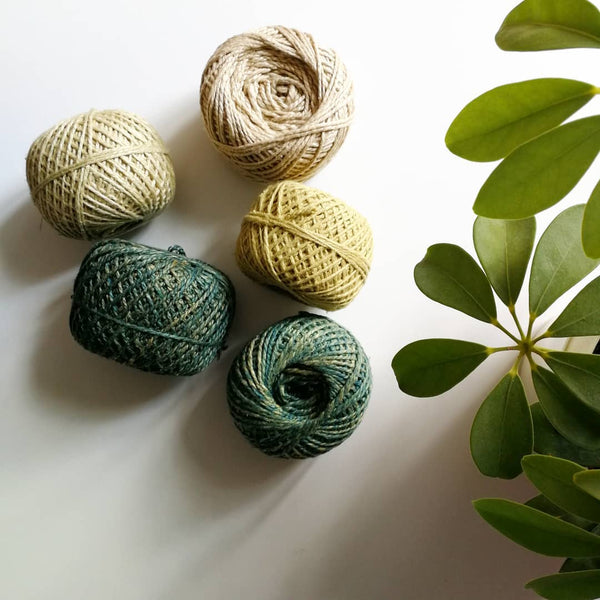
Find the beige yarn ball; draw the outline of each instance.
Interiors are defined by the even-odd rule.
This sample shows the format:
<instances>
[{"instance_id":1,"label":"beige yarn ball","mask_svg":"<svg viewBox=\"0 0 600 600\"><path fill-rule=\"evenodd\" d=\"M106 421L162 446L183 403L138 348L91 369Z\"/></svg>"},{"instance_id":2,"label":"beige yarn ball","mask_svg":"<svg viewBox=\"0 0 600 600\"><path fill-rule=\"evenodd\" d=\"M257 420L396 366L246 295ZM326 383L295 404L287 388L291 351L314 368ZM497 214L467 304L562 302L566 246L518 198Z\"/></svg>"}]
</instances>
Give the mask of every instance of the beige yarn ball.
<instances>
[{"instance_id":1,"label":"beige yarn ball","mask_svg":"<svg viewBox=\"0 0 600 600\"><path fill-rule=\"evenodd\" d=\"M38 137L31 146L27 158L27 179L33 201L46 221L64 236L81 239L95 239L115 236L139 226L161 212L173 199L175 192L175 177L172 163L165 145L154 128L143 119L133 114L118 110L91 111L61 122Z\"/></svg>"},{"instance_id":2,"label":"beige yarn ball","mask_svg":"<svg viewBox=\"0 0 600 600\"><path fill-rule=\"evenodd\" d=\"M373 248L372 231L366 219L354 209L329 194L293 181L285 181L266 187L243 220L236 248L236 258L239 266L246 275L258 282L282 289L307 305L333 310L342 308L351 302L363 286L371 265Z\"/></svg>"},{"instance_id":3,"label":"beige yarn ball","mask_svg":"<svg viewBox=\"0 0 600 600\"><path fill-rule=\"evenodd\" d=\"M272 26L230 38L218 48L209 60L202 77L200 104L208 135L217 148L251 178L262 181L276 181L286 179L304 180L329 161L344 141L354 112L353 89L345 66L334 51L320 47L310 34L280 26Z\"/></svg>"}]
</instances>

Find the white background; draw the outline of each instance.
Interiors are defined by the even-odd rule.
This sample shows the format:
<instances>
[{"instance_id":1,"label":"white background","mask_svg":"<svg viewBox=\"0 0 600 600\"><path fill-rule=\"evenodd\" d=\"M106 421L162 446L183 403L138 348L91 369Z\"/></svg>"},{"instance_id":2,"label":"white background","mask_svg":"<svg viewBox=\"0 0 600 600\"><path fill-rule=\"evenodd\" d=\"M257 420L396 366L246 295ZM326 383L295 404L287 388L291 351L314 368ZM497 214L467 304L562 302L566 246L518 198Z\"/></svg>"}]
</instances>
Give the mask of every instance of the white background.
<instances>
[{"instance_id":1,"label":"white background","mask_svg":"<svg viewBox=\"0 0 600 600\"><path fill-rule=\"evenodd\" d=\"M515 2L470 0L411 2L152 1L3 1L0 10L0 295L0 597L8 599L105 600L213 599L280 600L428 599L497 600L534 598L521 588L528 579L553 572L560 562L534 556L493 532L471 509L472 498L500 495L522 500L534 494L526 481L500 482L480 477L468 454L468 433L476 408L511 360L496 355L458 387L438 398L414 399L398 391L389 363L399 347L421 337L456 337L493 344L504 339L492 329L421 296L412 281L412 269L432 242L455 242L471 251L472 201L492 166L468 163L447 152L443 139L452 118L466 102L495 85L532 77L563 76L597 83L597 52L581 50L531 54L502 53L493 42L495 31ZM209 144L199 115L198 92L203 66L217 45L230 36L266 24L284 24L307 31L342 55L355 81L357 114L346 143L331 163L309 182L347 201L368 216L374 231L376 251L369 281L351 306L332 315L359 337L372 361L374 391L364 421L348 442L318 459L294 462L268 458L249 446L232 425L223 389L228 368L241 344L266 326L303 307L244 278L235 266L233 248L241 218L261 187L233 171ZM157 127L171 151L177 176L177 198L169 210L131 238L154 246L182 245L189 255L211 262L231 276L238 293L238 308L227 353L201 375L186 379L165 378L136 371L87 353L72 341L67 326L72 281L90 244L61 238L42 221L29 199L24 172L27 149L37 135L58 121L91 108L123 108L144 116ZM590 172L569 201L584 201L595 180ZM552 209L539 219L544 224L559 211Z\"/></svg>"}]
</instances>

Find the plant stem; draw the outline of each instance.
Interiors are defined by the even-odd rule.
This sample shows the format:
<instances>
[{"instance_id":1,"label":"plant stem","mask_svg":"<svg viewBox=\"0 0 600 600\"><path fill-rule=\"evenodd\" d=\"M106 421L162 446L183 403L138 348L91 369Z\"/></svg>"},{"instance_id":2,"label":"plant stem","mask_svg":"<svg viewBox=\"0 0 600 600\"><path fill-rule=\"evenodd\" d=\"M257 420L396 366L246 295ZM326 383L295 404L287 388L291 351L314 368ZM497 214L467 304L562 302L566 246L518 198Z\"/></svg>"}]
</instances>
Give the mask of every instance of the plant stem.
<instances>
[{"instance_id":1,"label":"plant stem","mask_svg":"<svg viewBox=\"0 0 600 600\"><path fill-rule=\"evenodd\" d=\"M513 346L497 347L492 348L488 347L487 350L488 354L492 354L497 352L506 351L513 351L518 350L521 348L517 345Z\"/></svg>"},{"instance_id":2,"label":"plant stem","mask_svg":"<svg viewBox=\"0 0 600 600\"><path fill-rule=\"evenodd\" d=\"M532 348L532 351L539 355L541 357L545 359L548 354L551 350L547 348L544 348L536 346Z\"/></svg>"},{"instance_id":3,"label":"plant stem","mask_svg":"<svg viewBox=\"0 0 600 600\"><path fill-rule=\"evenodd\" d=\"M510 370L509 373L514 377L518 375L519 366L523 357L525 356L525 354L521 349L518 356Z\"/></svg>"},{"instance_id":4,"label":"plant stem","mask_svg":"<svg viewBox=\"0 0 600 600\"><path fill-rule=\"evenodd\" d=\"M533 328L533 324L536 318L533 314L530 313L529 318L529 322L526 337L526 339L531 339L532 330Z\"/></svg>"},{"instance_id":5,"label":"plant stem","mask_svg":"<svg viewBox=\"0 0 600 600\"><path fill-rule=\"evenodd\" d=\"M532 372L537 370L537 368L538 368L536 364L533 360L531 353L527 353L526 356L530 365L530 367Z\"/></svg>"},{"instance_id":6,"label":"plant stem","mask_svg":"<svg viewBox=\"0 0 600 600\"><path fill-rule=\"evenodd\" d=\"M548 330L542 334L531 341L531 344L534 345L541 340L546 338L549 337L549 330Z\"/></svg>"},{"instance_id":7,"label":"plant stem","mask_svg":"<svg viewBox=\"0 0 600 600\"><path fill-rule=\"evenodd\" d=\"M514 304L511 303L508 308L509 308L509 311L513 318L517 327L519 333L522 339L524 339L525 335L517 316Z\"/></svg>"},{"instance_id":8,"label":"plant stem","mask_svg":"<svg viewBox=\"0 0 600 600\"><path fill-rule=\"evenodd\" d=\"M497 319L494 319L491 321L492 325L493 325L502 331L515 342L519 345L520 341L516 336L515 337L512 333L499 323Z\"/></svg>"}]
</instances>

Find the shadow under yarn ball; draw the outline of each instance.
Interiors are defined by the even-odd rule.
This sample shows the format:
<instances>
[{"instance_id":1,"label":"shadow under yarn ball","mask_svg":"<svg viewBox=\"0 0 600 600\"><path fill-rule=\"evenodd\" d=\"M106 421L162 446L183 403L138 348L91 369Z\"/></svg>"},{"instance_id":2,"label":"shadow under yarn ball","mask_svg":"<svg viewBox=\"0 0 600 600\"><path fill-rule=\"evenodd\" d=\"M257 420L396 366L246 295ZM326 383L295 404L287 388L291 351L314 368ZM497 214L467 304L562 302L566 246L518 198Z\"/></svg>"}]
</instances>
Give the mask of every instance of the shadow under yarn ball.
<instances>
[{"instance_id":1,"label":"shadow under yarn ball","mask_svg":"<svg viewBox=\"0 0 600 600\"><path fill-rule=\"evenodd\" d=\"M188 258L179 246L172 246L166 251L123 240L110 240L96 243L84 259L74 285L70 318L71 333L76 341L89 351L139 369L159 374L180 375L193 375L208 366L221 353L234 313L235 299L234 288L225 274L202 261Z\"/></svg>"},{"instance_id":2,"label":"shadow under yarn ball","mask_svg":"<svg viewBox=\"0 0 600 600\"><path fill-rule=\"evenodd\" d=\"M172 163L165 145L154 128L142 118L128 112L117 110L92 111L61 122L38 137L31 146L27 158L27 179L33 201L45 220L64 236L90 240L116 236L141 225L159 213L173 200L175 192L175 177Z\"/></svg>"},{"instance_id":3,"label":"shadow under yarn ball","mask_svg":"<svg viewBox=\"0 0 600 600\"><path fill-rule=\"evenodd\" d=\"M349 304L361 290L370 269L373 250L373 235L367 220L353 208L325 192L291 181L285 181L266 187L243 220L236 247L236 259L241 270L257 282L281 289L308 305L328 310L337 310Z\"/></svg>"},{"instance_id":4,"label":"shadow under yarn ball","mask_svg":"<svg viewBox=\"0 0 600 600\"><path fill-rule=\"evenodd\" d=\"M349 331L328 318L307 313L302 313L272 325L248 343L236 358L228 375L227 391L229 407L236 426L251 444L267 454L284 458L307 458L322 454L339 445L351 435L361 421L368 402L372 385L370 365L362 347Z\"/></svg>"},{"instance_id":5,"label":"shadow under yarn ball","mask_svg":"<svg viewBox=\"0 0 600 600\"><path fill-rule=\"evenodd\" d=\"M261 181L276 181L284 179L304 180L329 161L344 141L354 112L353 87L344 64L333 50L320 47L311 35L284 26L272 26L232 37L218 47L208 62L203 73L200 94L200 103L207 134L220 151L248 176Z\"/></svg>"}]
</instances>

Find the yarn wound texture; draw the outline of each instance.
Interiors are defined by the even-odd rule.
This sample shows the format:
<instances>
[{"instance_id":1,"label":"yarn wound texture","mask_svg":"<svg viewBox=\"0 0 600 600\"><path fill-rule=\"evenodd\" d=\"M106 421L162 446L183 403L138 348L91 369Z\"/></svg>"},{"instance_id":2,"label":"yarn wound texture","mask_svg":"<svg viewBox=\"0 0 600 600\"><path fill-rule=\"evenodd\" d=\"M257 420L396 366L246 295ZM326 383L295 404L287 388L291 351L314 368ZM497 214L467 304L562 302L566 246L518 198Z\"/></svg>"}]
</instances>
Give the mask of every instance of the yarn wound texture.
<instances>
[{"instance_id":1,"label":"yarn wound texture","mask_svg":"<svg viewBox=\"0 0 600 600\"><path fill-rule=\"evenodd\" d=\"M335 51L320 46L310 34L281 26L271 26L230 38L216 49L203 71L200 93L200 103L207 134L218 150L249 177L262 181L277 181L285 179L305 180L328 162L341 146L346 136L354 113L353 86L345 66Z\"/></svg>"},{"instance_id":2,"label":"yarn wound texture","mask_svg":"<svg viewBox=\"0 0 600 600\"><path fill-rule=\"evenodd\" d=\"M89 351L139 369L159 374L180 375L192 375L202 370L220 355L234 314L235 304L234 288L226 275L210 265L199 260L188 258L178 245L162 250L123 240L108 240L96 243L84 259L74 284L70 322L71 333L76 341Z\"/></svg>"},{"instance_id":3,"label":"yarn wound texture","mask_svg":"<svg viewBox=\"0 0 600 600\"><path fill-rule=\"evenodd\" d=\"M281 289L307 305L335 311L346 306L359 294L369 272L373 253L373 235L367 220L353 208L329 194L294 181L285 181L266 187L243 220L237 242L235 254L240 269L248 276L258 282Z\"/></svg>"},{"instance_id":4,"label":"yarn wound texture","mask_svg":"<svg viewBox=\"0 0 600 600\"><path fill-rule=\"evenodd\" d=\"M369 361L358 341L348 330L326 317L304 313L271 325L247 344L233 362L228 376L227 389L228 403L235 424L248 441L266 454L284 458L307 458L322 454L339 445L353 433L361 421L369 400L372 384Z\"/></svg>"},{"instance_id":5,"label":"yarn wound texture","mask_svg":"<svg viewBox=\"0 0 600 600\"><path fill-rule=\"evenodd\" d=\"M157 131L145 120L131 113L118 110L93 110L61 122L41 135L33 142L27 157L26 174L33 201L45 220L61 234L72 238L92 240L116 236L141 225L159 213L173 200L175 192L175 176L173 166L167 150Z\"/></svg>"}]
</instances>

